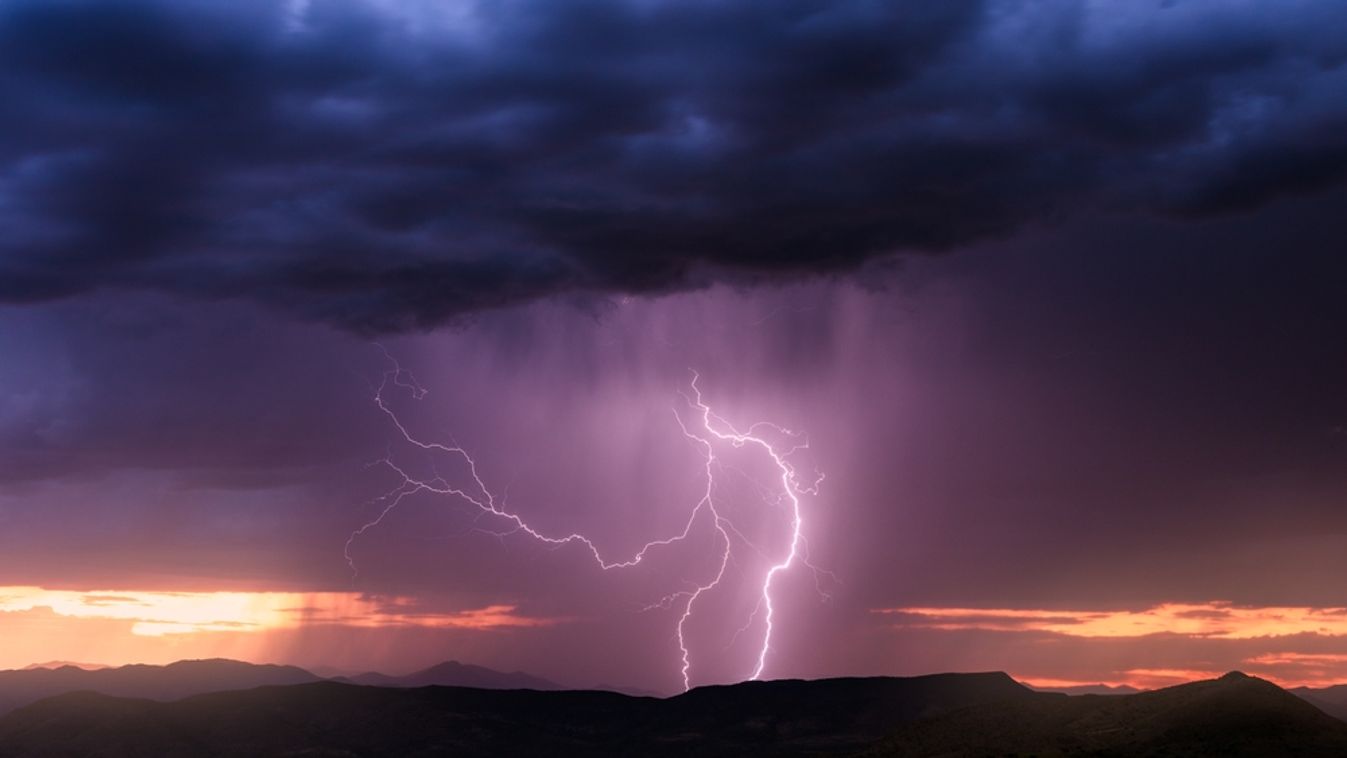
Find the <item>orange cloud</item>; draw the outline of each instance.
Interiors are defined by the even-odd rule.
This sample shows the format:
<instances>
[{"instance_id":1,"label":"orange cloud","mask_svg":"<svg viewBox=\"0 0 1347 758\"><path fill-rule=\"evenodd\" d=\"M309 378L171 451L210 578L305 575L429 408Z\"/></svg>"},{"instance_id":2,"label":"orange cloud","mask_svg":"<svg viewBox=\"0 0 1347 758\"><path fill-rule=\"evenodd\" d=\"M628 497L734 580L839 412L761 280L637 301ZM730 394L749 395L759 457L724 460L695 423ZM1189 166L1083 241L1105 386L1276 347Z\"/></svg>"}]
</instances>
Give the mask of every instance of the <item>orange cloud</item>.
<instances>
[{"instance_id":1,"label":"orange cloud","mask_svg":"<svg viewBox=\"0 0 1347 758\"><path fill-rule=\"evenodd\" d=\"M558 624L566 619L532 617L516 613L518 606L502 604L446 613L425 610L413 598L368 596L352 592L293 593L289 592L214 592L70 591L27 586L0 587L0 613L17 613L46 608L61 618L89 620L109 620L131 622L131 634L150 637L215 632L256 632L323 624L365 628L388 627L422 627L442 629L490 630L505 627L534 627Z\"/></svg>"},{"instance_id":2,"label":"orange cloud","mask_svg":"<svg viewBox=\"0 0 1347 758\"><path fill-rule=\"evenodd\" d=\"M1248 663L1256 665L1310 665L1330 667L1335 666L1347 666L1347 654L1319 653L1274 652L1253 656L1246 659Z\"/></svg>"},{"instance_id":3,"label":"orange cloud","mask_svg":"<svg viewBox=\"0 0 1347 758\"><path fill-rule=\"evenodd\" d=\"M1250 607L1218 601L1200 604L1165 603L1141 610L1089 611L1023 609L988 609L919 607L876 609L876 613L895 616L895 626L955 630L970 629L1013 632L1036 631L1086 638L1121 638L1168 634L1224 639L1248 639L1309 633L1330 636L1347 636L1347 608L1285 607Z\"/></svg>"}]
</instances>

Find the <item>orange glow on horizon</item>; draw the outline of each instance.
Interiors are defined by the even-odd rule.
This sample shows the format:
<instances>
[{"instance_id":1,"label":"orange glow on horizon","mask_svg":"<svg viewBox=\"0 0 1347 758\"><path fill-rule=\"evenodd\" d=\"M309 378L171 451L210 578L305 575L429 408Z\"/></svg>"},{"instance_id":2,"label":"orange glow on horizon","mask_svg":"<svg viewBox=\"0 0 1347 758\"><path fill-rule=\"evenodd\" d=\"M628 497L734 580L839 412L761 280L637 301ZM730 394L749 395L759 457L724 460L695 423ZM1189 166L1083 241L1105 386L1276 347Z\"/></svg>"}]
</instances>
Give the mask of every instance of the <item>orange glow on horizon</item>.
<instances>
[{"instance_id":1,"label":"orange glow on horizon","mask_svg":"<svg viewBox=\"0 0 1347 758\"><path fill-rule=\"evenodd\" d=\"M896 626L956 630L971 629L1014 632L1039 631L1078 637L1123 638L1167 634L1227 639L1244 639L1301 634L1347 636L1347 608L1285 607L1251 607L1216 601L1202 604L1165 603L1141 610L1091 611L1025 609L930 608L924 607L877 609L876 613L905 617Z\"/></svg>"},{"instance_id":2,"label":"orange glow on horizon","mask_svg":"<svg viewBox=\"0 0 1347 758\"><path fill-rule=\"evenodd\" d=\"M1013 677L1018 681L1034 688L1058 688L1100 685L1112 687L1130 687L1140 690L1152 690L1197 681L1215 679L1228 672L1193 669L1127 669L1119 677L1105 681L1091 681L1045 677L1021 676Z\"/></svg>"},{"instance_id":3,"label":"orange glow on horizon","mask_svg":"<svg viewBox=\"0 0 1347 758\"><path fill-rule=\"evenodd\" d=\"M62 617L132 621L131 634L143 636L213 632L248 632L316 624L333 624L357 627L420 626L439 628L481 629L552 625L560 620L529 617L515 614L517 606L500 604L450 613L426 612L409 598L368 596L352 592L170 592L49 590L33 586L0 587L0 613L25 612L45 607Z\"/></svg>"},{"instance_id":4,"label":"orange glow on horizon","mask_svg":"<svg viewBox=\"0 0 1347 758\"><path fill-rule=\"evenodd\" d=\"M893 629L991 633L1009 641L1020 635L1036 635L1034 644L1056 644L1071 652L1070 659L1018 667L1012 658L1003 665L1018 672L1017 679L1031 686L1066 687L1098 684L1153 689L1218 677L1231 670L1241 670L1284 687L1336 685L1347 681L1347 608L1298 606L1242 606L1223 601L1202 603L1163 603L1137 610L1078 610L1007 608L956 608L914 607L876 609L872 612L892 620Z\"/></svg>"},{"instance_id":5,"label":"orange glow on horizon","mask_svg":"<svg viewBox=\"0 0 1347 758\"><path fill-rule=\"evenodd\" d=\"M266 660L294 646L294 642L278 643L283 638L333 636L330 631L367 632L379 630L457 630L472 633L551 626L570 620L522 615L512 603L449 611L428 607L414 598L364 595L356 592L177 592L122 590L71 591L28 586L0 586L0 667L23 667L36 661L52 659L93 660L104 663L163 662L192 657L235 657L247 660Z\"/></svg>"}]
</instances>

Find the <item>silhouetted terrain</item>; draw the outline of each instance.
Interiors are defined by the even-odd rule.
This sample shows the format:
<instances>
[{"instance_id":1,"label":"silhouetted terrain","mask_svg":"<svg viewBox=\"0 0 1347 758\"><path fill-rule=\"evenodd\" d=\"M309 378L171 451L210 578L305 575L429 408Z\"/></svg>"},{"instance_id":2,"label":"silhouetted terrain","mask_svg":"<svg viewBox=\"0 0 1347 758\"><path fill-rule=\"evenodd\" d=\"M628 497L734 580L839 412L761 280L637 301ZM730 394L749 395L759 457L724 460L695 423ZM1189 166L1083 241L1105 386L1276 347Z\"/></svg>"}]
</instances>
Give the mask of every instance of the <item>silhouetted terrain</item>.
<instances>
[{"instance_id":1,"label":"silhouetted terrain","mask_svg":"<svg viewBox=\"0 0 1347 758\"><path fill-rule=\"evenodd\" d=\"M391 676L374 672L369 672L349 677L336 677L334 681L386 687L421 687L430 685L501 689L561 690L565 688L557 683L519 671L506 673L479 666L461 663L457 661L448 661L405 676Z\"/></svg>"},{"instance_id":2,"label":"silhouetted terrain","mask_svg":"<svg viewBox=\"0 0 1347 758\"><path fill-rule=\"evenodd\" d=\"M1148 755L1185 756L1347 756L1347 725L1269 682L1234 672L1220 678L1130 695L1116 696L1048 694L986 706L972 707L903 726L870 752L874 755L911 756L1031 754L1041 756L1074 755L1125 756Z\"/></svg>"},{"instance_id":3,"label":"silhouetted terrain","mask_svg":"<svg viewBox=\"0 0 1347 758\"><path fill-rule=\"evenodd\" d=\"M1273 684L1239 674L1151 692L1110 696L1036 693L1001 673L914 677L758 682L703 688L665 700L591 691L491 690L453 687L383 688L328 681L199 695L168 703L83 692L52 697L0 717L0 755L188 756L617 755L887 755L904 756L1011 755L1193 756L1258 755L1347 756L1347 726Z\"/></svg>"},{"instance_id":4,"label":"silhouetted terrain","mask_svg":"<svg viewBox=\"0 0 1347 758\"><path fill-rule=\"evenodd\" d=\"M111 666L100 664L95 664L65 661L49 661L45 662L30 664L20 670L55 669L69 667L91 671L102 669L111 668Z\"/></svg>"},{"instance_id":5,"label":"silhouetted terrain","mask_svg":"<svg viewBox=\"0 0 1347 758\"><path fill-rule=\"evenodd\" d=\"M1347 685L1337 685L1324 688L1316 688L1300 687L1288 690L1294 694L1306 700L1325 712L1347 722Z\"/></svg>"},{"instance_id":6,"label":"silhouetted terrain","mask_svg":"<svg viewBox=\"0 0 1347 758\"><path fill-rule=\"evenodd\" d=\"M1097 684L1093 685L1080 685L1057 687L1028 685L1033 690L1039 692L1059 693L1070 695L1116 695L1135 694L1143 691L1137 688L1126 685L1114 685Z\"/></svg>"},{"instance_id":7,"label":"silhouetted terrain","mask_svg":"<svg viewBox=\"0 0 1347 758\"><path fill-rule=\"evenodd\" d=\"M329 682L199 695L172 703L116 698L86 692L63 695L19 709L0 719L0 755L145 755L168 756L336 755L705 755L850 753L868 746L902 722L976 704L1035 696L1004 674L950 674L903 679L884 678L765 682L702 688L670 699L635 698L608 692L537 692L438 687L380 688Z\"/></svg>"},{"instance_id":8,"label":"silhouetted terrain","mask_svg":"<svg viewBox=\"0 0 1347 758\"><path fill-rule=\"evenodd\" d=\"M28 666L23 669L0 671L0 714L47 697L71 692L88 691L109 695L167 701L204 693L249 689L260 686L311 683L325 678L298 667L255 664L225 659L178 661L164 666L138 664L112 668L57 662ZM520 689L553 690L564 689L559 684L521 672L504 673L483 667L450 661L404 676L392 676L371 672L348 677L335 677L336 681L387 687L456 686L489 689Z\"/></svg>"},{"instance_id":9,"label":"silhouetted terrain","mask_svg":"<svg viewBox=\"0 0 1347 758\"><path fill-rule=\"evenodd\" d=\"M136 665L90 670L69 666L0 671L0 714L29 703L58 694L86 690L110 695L161 700L174 700L195 694L252 688L265 685L286 685L317 681L318 677L302 669L289 666L261 665L221 659L181 661L164 666Z\"/></svg>"}]
</instances>

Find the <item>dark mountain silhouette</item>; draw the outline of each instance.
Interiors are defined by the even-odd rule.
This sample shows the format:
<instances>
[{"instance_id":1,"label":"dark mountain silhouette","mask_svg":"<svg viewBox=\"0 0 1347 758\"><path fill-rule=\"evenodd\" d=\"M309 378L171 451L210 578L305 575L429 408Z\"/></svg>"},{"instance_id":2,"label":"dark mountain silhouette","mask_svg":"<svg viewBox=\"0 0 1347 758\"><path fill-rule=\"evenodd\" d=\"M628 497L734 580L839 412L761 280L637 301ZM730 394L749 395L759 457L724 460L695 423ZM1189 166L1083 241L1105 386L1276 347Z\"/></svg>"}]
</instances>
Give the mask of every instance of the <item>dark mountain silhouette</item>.
<instances>
[{"instance_id":1,"label":"dark mountain silhouette","mask_svg":"<svg viewBox=\"0 0 1347 758\"><path fill-rule=\"evenodd\" d=\"M332 666L317 665L313 666L307 665L302 667L320 678L327 679L349 678L359 675L361 671L354 669L341 668Z\"/></svg>"},{"instance_id":2,"label":"dark mountain silhouette","mask_svg":"<svg viewBox=\"0 0 1347 758\"><path fill-rule=\"evenodd\" d=\"M616 685L604 682L600 682L584 689L613 692L636 697L649 697L660 698L667 697L675 693L667 692L661 692L641 688L622 685Z\"/></svg>"},{"instance_id":3,"label":"dark mountain silhouette","mask_svg":"<svg viewBox=\"0 0 1347 758\"><path fill-rule=\"evenodd\" d=\"M1092 684L1094 685L1078 685L1058 687L1026 685L1035 691L1040 692L1057 693L1071 695L1117 695L1134 694L1144 691L1127 685Z\"/></svg>"},{"instance_id":4,"label":"dark mountain silhouette","mask_svg":"<svg viewBox=\"0 0 1347 758\"><path fill-rule=\"evenodd\" d=\"M1299 687L1288 691L1304 699L1330 715L1347 722L1347 685L1336 685L1323 688L1317 688Z\"/></svg>"},{"instance_id":5,"label":"dark mountain silhouette","mask_svg":"<svg viewBox=\"0 0 1347 758\"><path fill-rule=\"evenodd\" d=\"M68 667L72 667L85 670L98 670L112 667L107 665L66 661L46 661L48 662L30 664L20 670L53 669Z\"/></svg>"},{"instance_id":6,"label":"dark mountain silhouette","mask_svg":"<svg viewBox=\"0 0 1347 758\"><path fill-rule=\"evenodd\" d=\"M631 755L669 756L814 755L972 756L987 755L1347 756L1347 726L1271 683L1240 674L1148 692L1108 696L1033 692L1004 674L938 674L925 677L756 682L704 688L664 700L593 691L494 690L453 687L370 687L330 681L198 695L169 703L81 692L69 693L28 705L0 718L0 755L163 756Z\"/></svg>"},{"instance_id":7,"label":"dark mountain silhouette","mask_svg":"<svg viewBox=\"0 0 1347 758\"><path fill-rule=\"evenodd\" d=\"M1347 756L1347 725L1269 682L1234 672L1220 678L1130 695L1112 696L1086 695L1076 697L1048 693L989 706L977 706L902 726L872 750L871 755L912 756L949 755L1052 755L1281 756Z\"/></svg>"},{"instance_id":8,"label":"dark mountain silhouette","mask_svg":"<svg viewBox=\"0 0 1347 758\"><path fill-rule=\"evenodd\" d=\"M84 690L117 696L163 700L175 700L194 694L251 688L266 685L286 685L317 681L318 677L302 669L290 666L260 665L222 659L180 661L164 666L136 664L114 668L87 670L71 666L0 671L0 714L35 701L58 694Z\"/></svg>"},{"instance_id":9,"label":"dark mountain silhouette","mask_svg":"<svg viewBox=\"0 0 1347 758\"><path fill-rule=\"evenodd\" d=\"M565 688L557 683L519 671L506 673L483 667L450 660L404 676L391 676L375 672L370 672L348 677L335 677L334 681L385 687L453 686L492 689L560 690Z\"/></svg>"},{"instance_id":10,"label":"dark mountain silhouette","mask_svg":"<svg viewBox=\"0 0 1347 758\"><path fill-rule=\"evenodd\" d=\"M1003 674L951 674L903 679L887 678L760 682L705 688L664 700L592 691L538 692L441 687L383 688L328 682L199 695L171 703L111 697L87 692L65 694L30 705L0 718L0 755L27 754L112 756L423 755L720 755L852 753L874 742L905 721L968 706L1037 696Z\"/></svg>"},{"instance_id":11,"label":"dark mountain silhouette","mask_svg":"<svg viewBox=\"0 0 1347 758\"><path fill-rule=\"evenodd\" d=\"M661 701L664 720L679 725L685 735L748 747L756 746L767 735L790 735L792 747L815 750L862 746L890 732L895 725L976 704L992 704L1035 696L1033 692L1002 672L963 674L941 674L910 678L840 678L808 681L784 680L704 687Z\"/></svg>"}]
</instances>

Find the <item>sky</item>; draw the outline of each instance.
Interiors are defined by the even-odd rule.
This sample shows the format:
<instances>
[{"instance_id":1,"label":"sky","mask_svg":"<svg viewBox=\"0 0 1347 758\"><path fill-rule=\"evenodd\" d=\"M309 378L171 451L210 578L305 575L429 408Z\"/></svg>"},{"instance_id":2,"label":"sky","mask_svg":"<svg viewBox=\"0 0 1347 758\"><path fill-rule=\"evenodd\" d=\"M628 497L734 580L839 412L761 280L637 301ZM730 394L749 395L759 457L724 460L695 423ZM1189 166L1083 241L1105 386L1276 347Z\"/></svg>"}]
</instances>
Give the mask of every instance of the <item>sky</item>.
<instances>
[{"instance_id":1,"label":"sky","mask_svg":"<svg viewBox=\"0 0 1347 758\"><path fill-rule=\"evenodd\" d=\"M0 0L0 267L0 668L56 659L113 664L214 656L396 674L451 658L566 682L667 691L743 679L1001 670L1036 684L1106 683L1153 687L1240 669L1287 685L1347 683L1347 366L1340 337L1347 328L1347 37L1347 8L1336 2L862 2L296 0L292 2Z\"/></svg>"}]
</instances>

